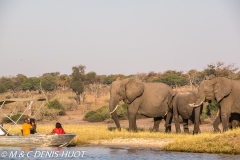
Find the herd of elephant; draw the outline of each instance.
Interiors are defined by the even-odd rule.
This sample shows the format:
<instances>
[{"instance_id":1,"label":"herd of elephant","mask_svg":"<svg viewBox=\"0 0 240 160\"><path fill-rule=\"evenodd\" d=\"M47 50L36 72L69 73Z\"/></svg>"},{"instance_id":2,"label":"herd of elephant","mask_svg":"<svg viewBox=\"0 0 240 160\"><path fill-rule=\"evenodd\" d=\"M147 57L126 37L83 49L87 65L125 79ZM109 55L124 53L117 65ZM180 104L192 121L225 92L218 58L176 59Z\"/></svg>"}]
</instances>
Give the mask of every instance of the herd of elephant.
<instances>
[{"instance_id":1,"label":"herd of elephant","mask_svg":"<svg viewBox=\"0 0 240 160\"><path fill-rule=\"evenodd\" d=\"M122 99L126 105L127 103L128 109L129 131L137 132L136 117L137 113L154 119L153 131L158 131L161 120L165 118L165 131L170 133L171 129L172 118L174 120L177 134L181 132L179 118L179 114L183 119L184 132L189 132L188 125L188 120L191 120L194 124L193 134L200 133L200 117L203 107L203 102L208 102L214 99L219 103L219 111L213 123L213 128L214 132L220 132L219 125L222 121L222 128L223 132L227 131L230 128L235 128L239 126L240 118L240 80L233 80L222 77L217 77L211 79L203 80L199 86L198 93L190 92L176 92L169 86L163 83L145 83L133 78L129 78L121 80L117 80L112 83L110 89L110 95L109 108L111 116L119 130L121 130L121 128L117 114L117 106Z\"/></svg>"}]
</instances>

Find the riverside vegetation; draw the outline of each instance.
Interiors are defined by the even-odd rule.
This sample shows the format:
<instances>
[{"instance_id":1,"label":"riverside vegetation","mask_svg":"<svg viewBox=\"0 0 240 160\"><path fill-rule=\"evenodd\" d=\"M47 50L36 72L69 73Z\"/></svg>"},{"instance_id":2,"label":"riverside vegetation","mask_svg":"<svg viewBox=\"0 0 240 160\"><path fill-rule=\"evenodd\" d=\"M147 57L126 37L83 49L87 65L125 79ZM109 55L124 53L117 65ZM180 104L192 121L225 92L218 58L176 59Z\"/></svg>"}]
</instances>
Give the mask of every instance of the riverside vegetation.
<instances>
[{"instance_id":1,"label":"riverside vegetation","mask_svg":"<svg viewBox=\"0 0 240 160\"><path fill-rule=\"evenodd\" d=\"M224 133L216 133L204 132L200 134L196 135L186 134L166 133L160 132L150 133L149 130L140 130L138 133L130 132L126 129L122 129L122 131L114 130L111 129L106 126L93 126L71 125L62 125L67 133L74 133L78 135L71 143L71 145L87 145L91 143L91 141L95 141L101 145L101 140L111 140L116 138L127 139L137 138L146 139L159 140L172 139L171 143L167 144L163 149L169 151L189 152L202 153L213 153L236 154L240 154L240 129L231 130ZM42 133L49 134L54 126L46 125L38 125L37 129L38 133ZM15 127L11 133L14 134L20 134L19 128ZM9 124L5 126L8 127Z\"/></svg>"}]
</instances>

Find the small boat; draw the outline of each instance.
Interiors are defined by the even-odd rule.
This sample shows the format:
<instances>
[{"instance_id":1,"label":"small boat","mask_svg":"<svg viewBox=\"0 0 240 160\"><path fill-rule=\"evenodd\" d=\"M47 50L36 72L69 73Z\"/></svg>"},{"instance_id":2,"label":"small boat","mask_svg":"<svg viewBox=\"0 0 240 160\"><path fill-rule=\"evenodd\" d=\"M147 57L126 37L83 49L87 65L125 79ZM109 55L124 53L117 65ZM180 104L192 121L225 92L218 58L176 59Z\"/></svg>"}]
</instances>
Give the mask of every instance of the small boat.
<instances>
[{"instance_id":1,"label":"small boat","mask_svg":"<svg viewBox=\"0 0 240 160\"><path fill-rule=\"evenodd\" d=\"M76 136L76 134L41 134L35 133L37 134L31 134L27 136L17 135L10 135L9 132L16 126L18 126L21 130L21 128L18 124L18 122L23 115L27 110L31 108L32 103L35 101L41 101L43 102L35 114L32 118L34 118L34 117L39 110L43 105L45 100L47 99L43 98L39 98L35 99L29 98L16 98L12 99L8 99L0 101L0 112L14 123L9 130L4 129L0 124L0 129L2 129L6 134L6 136L0 136L0 146L13 146L22 147L26 146L33 147L42 147L40 146L48 147L52 146L61 147L67 147ZM14 121L11 117L4 113L2 109L5 104L16 102L21 102L19 101L24 101L28 102L26 108L17 121Z\"/></svg>"},{"instance_id":2,"label":"small boat","mask_svg":"<svg viewBox=\"0 0 240 160\"><path fill-rule=\"evenodd\" d=\"M32 134L28 136L10 135L12 136L0 136L0 146L12 146L17 147L15 146L22 147L26 147L24 146L33 147L65 147L69 145L71 141L75 138L76 134L62 134L56 135Z\"/></svg>"}]
</instances>

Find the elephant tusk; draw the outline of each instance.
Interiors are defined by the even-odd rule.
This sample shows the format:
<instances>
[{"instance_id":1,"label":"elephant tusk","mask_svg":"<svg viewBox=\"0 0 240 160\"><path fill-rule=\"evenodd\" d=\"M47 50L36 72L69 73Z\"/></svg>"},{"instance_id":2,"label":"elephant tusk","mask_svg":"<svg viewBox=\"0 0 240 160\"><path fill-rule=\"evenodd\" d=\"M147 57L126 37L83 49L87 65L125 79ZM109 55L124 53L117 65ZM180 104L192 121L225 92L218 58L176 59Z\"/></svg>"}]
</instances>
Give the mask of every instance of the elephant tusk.
<instances>
[{"instance_id":1,"label":"elephant tusk","mask_svg":"<svg viewBox=\"0 0 240 160\"><path fill-rule=\"evenodd\" d=\"M166 116L168 112L169 111L167 111L164 116Z\"/></svg>"},{"instance_id":2,"label":"elephant tusk","mask_svg":"<svg viewBox=\"0 0 240 160\"><path fill-rule=\"evenodd\" d=\"M203 102L203 101L198 104L196 104L194 103L188 105L192 107L197 107L201 105Z\"/></svg>"},{"instance_id":3,"label":"elephant tusk","mask_svg":"<svg viewBox=\"0 0 240 160\"><path fill-rule=\"evenodd\" d=\"M110 111L110 115L114 113L117 109L119 105L116 105L115 109L111 112Z\"/></svg>"}]
</instances>

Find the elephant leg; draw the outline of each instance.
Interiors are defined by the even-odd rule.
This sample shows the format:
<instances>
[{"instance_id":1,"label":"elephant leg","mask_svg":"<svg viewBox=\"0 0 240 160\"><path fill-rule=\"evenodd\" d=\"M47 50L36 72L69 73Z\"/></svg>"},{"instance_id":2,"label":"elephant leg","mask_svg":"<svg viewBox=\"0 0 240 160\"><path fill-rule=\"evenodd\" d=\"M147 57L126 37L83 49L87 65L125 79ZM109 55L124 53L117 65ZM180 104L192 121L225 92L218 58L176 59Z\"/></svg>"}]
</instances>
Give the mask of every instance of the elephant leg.
<instances>
[{"instance_id":1,"label":"elephant leg","mask_svg":"<svg viewBox=\"0 0 240 160\"><path fill-rule=\"evenodd\" d=\"M221 122L220 111L221 110L219 107L219 110L215 119L213 123L214 132L221 132L221 131L218 126L219 126L220 122Z\"/></svg>"},{"instance_id":2,"label":"elephant leg","mask_svg":"<svg viewBox=\"0 0 240 160\"><path fill-rule=\"evenodd\" d=\"M194 111L195 115L193 116L192 120L194 123L194 129L193 134L201 133L200 132L200 114L201 106L199 107L194 109Z\"/></svg>"},{"instance_id":3,"label":"elephant leg","mask_svg":"<svg viewBox=\"0 0 240 160\"><path fill-rule=\"evenodd\" d=\"M152 131L152 132L156 132L159 131L159 125L162 119L162 117L155 117L154 120L154 125Z\"/></svg>"},{"instance_id":4,"label":"elephant leg","mask_svg":"<svg viewBox=\"0 0 240 160\"><path fill-rule=\"evenodd\" d=\"M129 131L132 132L137 132L136 118L136 114L130 113L128 112L129 127Z\"/></svg>"},{"instance_id":5,"label":"elephant leg","mask_svg":"<svg viewBox=\"0 0 240 160\"><path fill-rule=\"evenodd\" d=\"M164 117L165 121L165 132L167 133L171 132L171 125L173 116L172 112L168 112L168 114Z\"/></svg>"},{"instance_id":6,"label":"elephant leg","mask_svg":"<svg viewBox=\"0 0 240 160\"><path fill-rule=\"evenodd\" d=\"M229 127L229 119L231 114L231 110L230 106L232 106L232 101L228 99L224 99L220 102L221 110L220 112L221 116L222 124L223 128L223 132L227 131Z\"/></svg>"},{"instance_id":7,"label":"elephant leg","mask_svg":"<svg viewBox=\"0 0 240 160\"><path fill-rule=\"evenodd\" d=\"M183 119L183 123L184 133L189 133L188 123L188 119Z\"/></svg>"},{"instance_id":8,"label":"elephant leg","mask_svg":"<svg viewBox=\"0 0 240 160\"><path fill-rule=\"evenodd\" d=\"M173 118L174 116L174 120L176 131L176 133L181 133L180 125L178 111L177 110L173 110L174 115Z\"/></svg>"},{"instance_id":9,"label":"elephant leg","mask_svg":"<svg viewBox=\"0 0 240 160\"><path fill-rule=\"evenodd\" d=\"M133 103L129 105L128 108L128 113L129 127L129 131L132 132L137 132L136 117L137 112L138 108L139 107L135 107L135 106Z\"/></svg>"}]
</instances>

